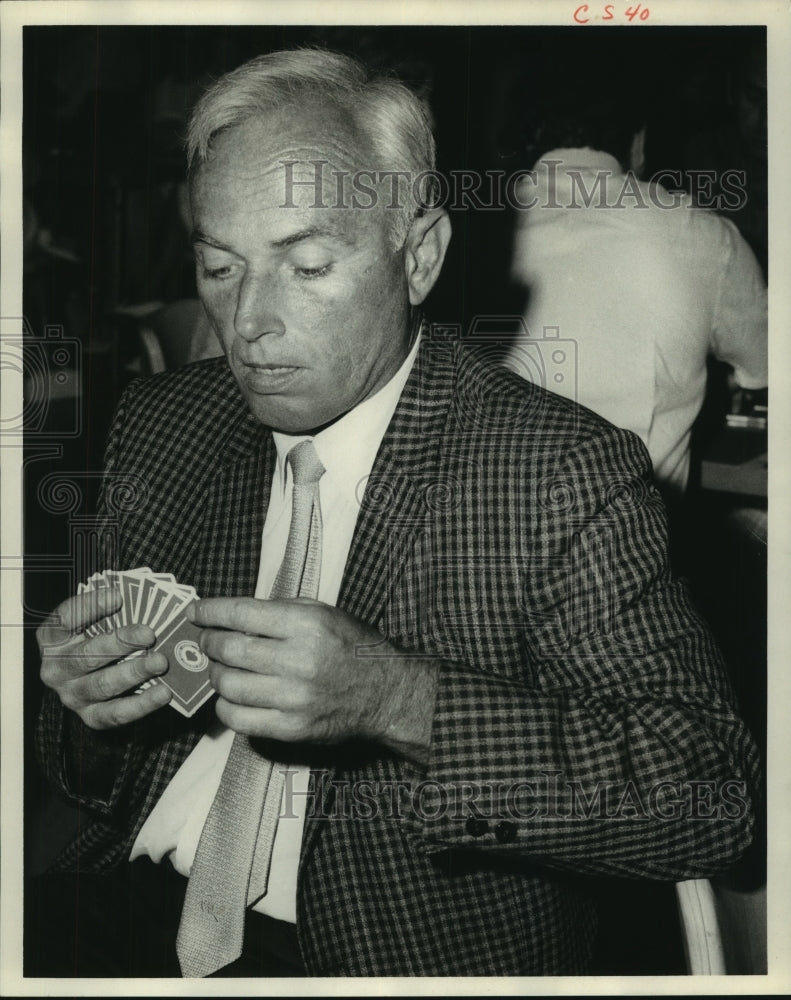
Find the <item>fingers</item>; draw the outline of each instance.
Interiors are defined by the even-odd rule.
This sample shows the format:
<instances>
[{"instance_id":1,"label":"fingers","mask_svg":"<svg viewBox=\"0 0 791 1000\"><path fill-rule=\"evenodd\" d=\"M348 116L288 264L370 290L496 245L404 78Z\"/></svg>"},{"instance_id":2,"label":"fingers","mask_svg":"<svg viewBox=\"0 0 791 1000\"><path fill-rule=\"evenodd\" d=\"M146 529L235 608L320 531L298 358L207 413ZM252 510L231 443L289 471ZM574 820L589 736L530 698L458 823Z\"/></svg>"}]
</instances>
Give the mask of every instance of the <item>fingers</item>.
<instances>
[{"instance_id":1,"label":"fingers","mask_svg":"<svg viewBox=\"0 0 791 1000\"><path fill-rule=\"evenodd\" d=\"M363 724L372 707L370 669L364 671L370 683L361 683L361 667L354 652L361 642L369 642L380 634L339 609L311 601L264 601L247 598L202 599L193 606L192 620L202 627L201 647L211 661L209 669L212 685L218 694L216 712L221 721L238 733L288 741L331 743L368 731Z\"/></svg>"},{"instance_id":2,"label":"fingers","mask_svg":"<svg viewBox=\"0 0 791 1000\"><path fill-rule=\"evenodd\" d=\"M77 679L61 693L65 705L78 711L106 702L128 693L153 677L165 674L169 666L166 657L160 653L151 653L147 655L133 657L127 660L104 667Z\"/></svg>"},{"instance_id":3,"label":"fingers","mask_svg":"<svg viewBox=\"0 0 791 1000\"><path fill-rule=\"evenodd\" d=\"M228 702L253 708L277 708L283 710L293 709L301 704L301 685L282 678L252 673L248 670L211 664L210 671L212 686L217 693Z\"/></svg>"},{"instance_id":4,"label":"fingers","mask_svg":"<svg viewBox=\"0 0 791 1000\"><path fill-rule=\"evenodd\" d=\"M168 661L162 653L150 652L135 656L154 644L157 636L150 627L140 624L125 626L111 633L101 634L87 638L81 633L66 638L66 623L73 624L80 621L84 608L78 607L76 601L68 601L54 615L60 616L61 624L48 626L51 630L41 641L42 657L40 674L43 682L57 693L64 706L76 712L89 728L108 729L137 720L167 704L172 696L164 685L155 685L139 695L131 693L145 682L168 671ZM111 599L102 604L100 614L114 605ZM53 637L61 641L52 643Z\"/></svg>"},{"instance_id":5,"label":"fingers","mask_svg":"<svg viewBox=\"0 0 791 1000\"><path fill-rule=\"evenodd\" d=\"M73 636L65 643L53 645L42 644L41 679L45 685L56 689L86 673L90 673L128 656L135 651L150 647L157 640L154 631L145 625L124 626L115 632L86 638L82 635Z\"/></svg>"},{"instance_id":6,"label":"fingers","mask_svg":"<svg viewBox=\"0 0 791 1000\"><path fill-rule=\"evenodd\" d=\"M264 709L238 705L229 702L220 697L216 703L216 713L219 720L229 728L242 735L279 740L285 742L298 742L310 738L311 734L300 717L274 709Z\"/></svg>"},{"instance_id":7,"label":"fingers","mask_svg":"<svg viewBox=\"0 0 791 1000\"><path fill-rule=\"evenodd\" d=\"M149 626L142 624L134 624L128 626L124 626L113 632L96 636L88 639L84 644L82 652L82 658L87 670L96 669L114 660L128 656L133 652L151 647L156 642L156 634Z\"/></svg>"},{"instance_id":8,"label":"fingers","mask_svg":"<svg viewBox=\"0 0 791 1000\"><path fill-rule=\"evenodd\" d=\"M146 652L157 640L155 632L148 626L140 623L124 626L113 631L86 637L83 630L90 625L112 615L122 607L123 599L119 587L106 587L70 598L59 605L38 630L37 637L41 651L41 680L57 693L64 706L76 712L86 725L94 729L111 729L136 721L168 704L173 696L164 684L152 684L137 694L142 685L168 672L168 661L162 653Z\"/></svg>"},{"instance_id":9,"label":"fingers","mask_svg":"<svg viewBox=\"0 0 791 1000\"><path fill-rule=\"evenodd\" d=\"M120 589L116 587L105 587L69 598L60 604L39 627L37 635L40 647L63 644L86 627L118 611L123 603Z\"/></svg>"},{"instance_id":10,"label":"fingers","mask_svg":"<svg viewBox=\"0 0 791 1000\"><path fill-rule=\"evenodd\" d=\"M209 598L194 602L186 612L191 621L200 626L219 628L274 638L286 638L296 633L309 621L308 614L310 608L325 607L318 602L299 600L263 600L252 598Z\"/></svg>"},{"instance_id":11,"label":"fingers","mask_svg":"<svg viewBox=\"0 0 791 1000\"><path fill-rule=\"evenodd\" d=\"M155 684L139 694L135 694L88 706L80 714L86 725L93 729L102 730L118 728L139 720L168 704L172 697L170 692L163 684Z\"/></svg>"},{"instance_id":12,"label":"fingers","mask_svg":"<svg viewBox=\"0 0 791 1000\"><path fill-rule=\"evenodd\" d=\"M200 642L201 648L213 663L240 668L258 673L279 672L285 664L291 660L293 652L284 640L215 629L205 629L201 635Z\"/></svg>"}]
</instances>

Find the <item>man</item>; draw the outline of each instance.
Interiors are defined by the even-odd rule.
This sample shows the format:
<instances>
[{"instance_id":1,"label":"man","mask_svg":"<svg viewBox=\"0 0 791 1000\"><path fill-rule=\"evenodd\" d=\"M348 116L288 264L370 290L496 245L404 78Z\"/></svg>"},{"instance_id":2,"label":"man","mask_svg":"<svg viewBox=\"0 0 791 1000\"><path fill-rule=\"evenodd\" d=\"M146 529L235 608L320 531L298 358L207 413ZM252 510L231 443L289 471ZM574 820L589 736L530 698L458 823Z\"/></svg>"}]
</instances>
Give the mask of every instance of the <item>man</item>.
<instances>
[{"instance_id":1,"label":"man","mask_svg":"<svg viewBox=\"0 0 791 1000\"><path fill-rule=\"evenodd\" d=\"M508 350L506 365L525 375L525 346L556 327L562 338L576 342L576 376L547 386L587 406L619 426L636 432L648 447L658 485L672 504L684 495L689 481L691 428L703 405L707 382L707 358L711 355L733 367L735 383L748 390L767 387L767 293L762 272L752 251L731 221L696 206L691 197L666 190L658 181L642 182L646 136L642 90L605 79L606 69L596 66L597 87L586 86L592 71L584 63L565 73L563 83L552 89L529 129L533 170L522 183L517 197L526 210L518 212L511 265L511 279L528 293L523 330ZM746 195L734 190L732 200Z\"/></svg>"},{"instance_id":2,"label":"man","mask_svg":"<svg viewBox=\"0 0 791 1000\"><path fill-rule=\"evenodd\" d=\"M161 684L128 694L168 668L159 653L124 658L154 642L145 626L85 640L82 629L121 603L110 590L65 602L40 632L46 698L40 730L40 754L49 773L90 818L36 897L28 940L40 940L56 916L78 905L81 924L60 961L86 975L110 968L162 975L498 975L584 972L595 936L595 895L585 877L613 874L668 879L705 875L733 862L751 840L755 750L732 709L719 658L704 626L667 570L663 507L650 483L648 457L637 439L473 356L421 323L417 311L436 280L451 231L444 210L422 206L410 180L433 170L433 141L420 105L404 88L334 54L303 51L262 56L217 82L196 107L188 137L198 291L226 356L132 386L121 403L108 448L108 476L131 476L146 489L119 517L117 565L171 573L202 595L193 612L218 696L190 720L168 710ZM310 540L297 572L319 599L278 597L294 565L298 522ZM239 908L225 901L241 867L244 875ZM158 922L152 936L148 898L156 899ZM255 857L238 859L243 839Z\"/></svg>"}]
</instances>

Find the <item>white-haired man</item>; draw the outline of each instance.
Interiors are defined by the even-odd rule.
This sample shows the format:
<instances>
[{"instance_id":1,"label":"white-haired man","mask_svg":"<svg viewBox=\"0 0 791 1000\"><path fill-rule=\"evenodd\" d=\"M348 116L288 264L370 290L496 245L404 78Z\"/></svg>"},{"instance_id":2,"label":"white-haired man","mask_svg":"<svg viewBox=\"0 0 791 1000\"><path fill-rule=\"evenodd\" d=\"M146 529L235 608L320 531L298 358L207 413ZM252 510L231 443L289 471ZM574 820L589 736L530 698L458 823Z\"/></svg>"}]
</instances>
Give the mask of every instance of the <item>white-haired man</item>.
<instances>
[{"instance_id":1,"label":"white-haired man","mask_svg":"<svg viewBox=\"0 0 791 1000\"><path fill-rule=\"evenodd\" d=\"M39 632L46 696L38 742L46 770L90 818L49 876L28 894L29 974L262 975L487 975L576 973L589 967L596 911L586 876L608 874L674 879L711 873L738 858L751 837L755 749L733 710L720 662L707 631L668 572L662 505L650 484L649 460L639 440L473 356L423 323L418 310L437 278L450 234L448 217L415 194L434 167L433 140L420 104L399 84L332 53L301 51L262 56L216 83L197 106L188 136L198 291L226 356L133 385L121 402L108 449L108 476L131 475L147 485L142 503L119 514L117 568L146 565L194 586L202 598L193 611L218 697L189 720L167 710L163 685L129 693L168 668L160 653L124 658L153 644L151 630L139 625L86 639L81 629L121 603L112 589L68 600ZM77 905L79 929L37 945ZM705 817L692 792L713 781Z\"/></svg>"}]
</instances>

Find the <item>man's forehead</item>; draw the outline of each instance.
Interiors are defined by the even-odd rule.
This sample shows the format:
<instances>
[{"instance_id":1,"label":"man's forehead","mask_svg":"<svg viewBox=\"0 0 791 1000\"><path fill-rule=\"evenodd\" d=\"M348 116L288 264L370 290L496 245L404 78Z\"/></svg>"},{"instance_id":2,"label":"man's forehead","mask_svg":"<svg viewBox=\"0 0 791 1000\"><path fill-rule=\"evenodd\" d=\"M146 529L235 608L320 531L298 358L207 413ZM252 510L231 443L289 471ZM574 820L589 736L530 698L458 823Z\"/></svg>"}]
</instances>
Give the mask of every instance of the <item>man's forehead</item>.
<instances>
[{"instance_id":1,"label":"man's forehead","mask_svg":"<svg viewBox=\"0 0 791 1000\"><path fill-rule=\"evenodd\" d=\"M392 212L384 211L388 201L379 197L358 203L352 191L361 171L372 171L370 157L361 147L357 130L331 107L325 119L319 122L312 116L297 119L279 111L249 119L217 135L208 159L192 176L193 211L199 229L217 234L240 221L241 227L254 226L258 212L265 211L274 230L270 242L274 243L291 233L301 232L318 225L351 244L372 227L390 227Z\"/></svg>"},{"instance_id":2,"label":"man's forehead","mask_svg":"<svg viewBox=\"0 0 791 1000\"><path fill-rule=\"evenodd\" d=\"M313 175L318 161L326 162L326 172L329 178L334 170L351 172L372 167L370 145L350 117L330 102L297 103L250 118L219 133L215 138L207 160L201 170L209 173L230 171L238 176L258 176L274 172L283 174L285 162L292 165L288 169L302 178Z\"/></svg>"},{"instance_id":3,"label":"man's forehead","mask_svg":"<svg viewBox=\"0 0 791 1000\"><path fill-rule=\"evenodd\" d=\"M346 190L339 195L335 181L327 169L321 166L311 167L309 175L287 161L273 169L252 175L240 184L230 183L228 174L210 173L194 178L192 194L192 206L196 240L218 246L225 241L230 246L245 233L260 238L261 222L265 219L267 242L280 250L308 238L335 238L352 246L364 232L388 224L387 215L380 204L369 210L350 203Z\"/></svg>"}]
</instances>

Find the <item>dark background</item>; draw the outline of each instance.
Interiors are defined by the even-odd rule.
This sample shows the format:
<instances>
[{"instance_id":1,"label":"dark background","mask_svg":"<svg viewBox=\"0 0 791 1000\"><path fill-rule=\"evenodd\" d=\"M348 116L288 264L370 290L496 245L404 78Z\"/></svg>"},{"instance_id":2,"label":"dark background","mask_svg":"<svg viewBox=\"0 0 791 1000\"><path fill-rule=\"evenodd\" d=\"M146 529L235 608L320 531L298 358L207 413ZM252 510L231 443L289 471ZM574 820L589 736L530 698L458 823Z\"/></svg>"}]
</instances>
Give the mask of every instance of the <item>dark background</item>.
<instances>
[{"instance_id":1,"label":"dark background","mask_svg":"<svg viewBox=\"0 0 791 1000\"><path fill-rule=\"evenodd\" d=\"M523 135L532 110L576 73L583 88L616 94L642 107L648 128L647 171L709 167L726 140L727 162L716 166L748 170L750 218L742 227L765 268L765 154L749 163L735 131L736 76L742 56L751 45L765 46L764 27L680 28L608 28L606 32L547 27L294 28L288 27L25 27L23 152L28 246L24 309L34 330L49 322L70 325L88 344L107 336L108 317L116 306L195 295L187 232L179 227L174 188L184 177L181 137L189 108L207 82L257 53L295 45L321 45L341 50L394 70L426 98L435 117L440 169L513 170L530 167ZM464 321L480 307L502 312L501 288L508 243L483 238L508 233L507 212L454 212L454 236L448 261L433 298L435 320ZM45 227L58 246L75 254L76 262L38 261L32 235Z\"/></svg>"},{"instance_id":2,"label":"dark background","mask_svg":"<svg viewBox=\"0 0 791 1000\"><path fill-rule=\"evenodd\" d=\"M39 869L51 854L54 828L70 821L43 791L31 754L33 725L40 698L33 628L45 613L74 590L72 529L76 518L89 517L95 502L105 434L118 396L129 379L145 371L134 323L118 309L195 297L189 233L178 208L184 173L181 139L190 106L207 82L258 53L295 45L322 45L394 70L426 98L435 121L441 171L529 169L525 133L531 110L584 63L583 86L622 94L642 107L647 127L647 172L714 168L747 170L748 209L735 218L766 272L766 149L745 148L736 128L738 69L750 47L765 51L765 28L610 27L606 31L547 27L74 27L24 28L24 310L30 333L38 339L54 329L80 363L82 389L76 398L52 398L28 427L25 458L26 648L26 799L28 867ZM454 234L444 271L427 305L431 320L467 326L477 314L509 314L522 305L507 280L512 217L507 211L477 212L451 211ZM679 945L671 897L666 890L649 903L666 932L640 939L629 919L602 948L623 972L680 971ZM765 641L759 619L757 634L745 637L760 667ZM705 411L716 413L721 401L713 390ZM760 718L763 702L760 685L751 711ZM53 475L72 485L63 495ZM716 606L720 596L708 591L708 602ZM647 904L645 887L640 889L641 908Z\"/></svg>"}]
</instances>

